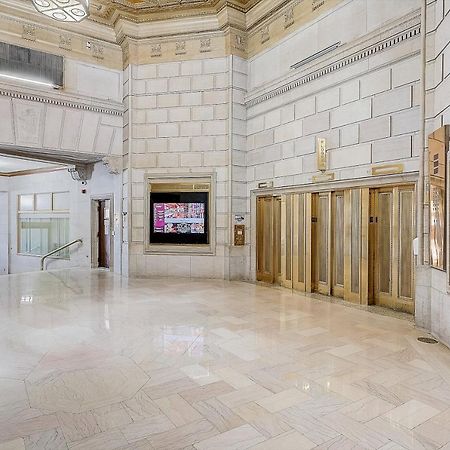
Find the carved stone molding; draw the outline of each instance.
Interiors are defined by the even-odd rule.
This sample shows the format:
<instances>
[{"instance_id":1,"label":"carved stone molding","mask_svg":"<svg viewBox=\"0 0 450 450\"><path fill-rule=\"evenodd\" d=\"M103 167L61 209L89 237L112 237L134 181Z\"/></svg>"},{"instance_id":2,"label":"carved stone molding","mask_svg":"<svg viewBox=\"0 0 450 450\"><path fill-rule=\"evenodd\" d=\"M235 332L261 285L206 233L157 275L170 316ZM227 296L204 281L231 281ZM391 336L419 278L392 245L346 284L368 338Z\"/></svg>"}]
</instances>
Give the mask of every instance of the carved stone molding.
<instances>
[{"instance_id":1,"label":"carved stone molding","mask_svg":"<svg viewBox=\"0 0 450 450\"><path fill-rule=\"evenodd\" d=\"M87 104L80 100L79 102L61 99L61 95L59 93L58 98L47 97L43 95L21 92L11 89L0 87L0 96L4 96L13 98L58 106L84 110L116 116L123 116L123 107L115 109L106 107Z\"/></svg>"},{"instance_id":2,"label":"carved stone molding","mask_svg":"<svg viewBox=\"0 0 450 450\"><path fill-rule=\"evenodd\" d=\"M28 24L23 24L22 38L30 41L36 41L36 27L33 25Z\"/></svg>"},{"instance_id":3,"label":"carved stone molding","mask_svg":"<svg viewBox=\"0 0 450 450\"><path fill-rule=\"evenodd\" d=\"M82 182L91 179L93 170L93 165L83 164L76 164L75 166L68 168L68 172L69 172L73 180Z\"/></svg>"},{"instance_id":4,"label":"carved stone molding","mask_svg":"<svg viewBox=\"0 0 450 450\"><path fill-rule=\"evenodd\" d=\"M330 74L369 57L398 45L410 39L419 37L421 32L421 25L416 23L415 25L403 31L397 32L391 32L391 36L366 47L362 50L340 58L320 68L298 78L288 82L282 83L275 88L261 95L257 95L246 102L246 107L251 107L283 94L291 90ZM410 24L412 19L403 24L403 26Z\"/></svg>"},{"instance_id":5,"label":"carved stone molding","mask_svg":"<svg viewBox=\"0 0 450 450\"><path fill-rule=\"evenodd\" d=\"M65 34L61 34L59 37L59 48L69 51L73 50L72 49L72 39L70 35Z\"/></svg>"},{"instance_id":6,"label":"carved stone molding","mask_svg":"<svg viewBox=\"0 0 450 450\"><path fill-rule=\"evenodd\" d=\"M122 156L106 156L108 157L104 157L102 161L108 170L109 174L114 174L116 175L122 173L123 167L123 160Z\"/></svg>"}]
</instances>

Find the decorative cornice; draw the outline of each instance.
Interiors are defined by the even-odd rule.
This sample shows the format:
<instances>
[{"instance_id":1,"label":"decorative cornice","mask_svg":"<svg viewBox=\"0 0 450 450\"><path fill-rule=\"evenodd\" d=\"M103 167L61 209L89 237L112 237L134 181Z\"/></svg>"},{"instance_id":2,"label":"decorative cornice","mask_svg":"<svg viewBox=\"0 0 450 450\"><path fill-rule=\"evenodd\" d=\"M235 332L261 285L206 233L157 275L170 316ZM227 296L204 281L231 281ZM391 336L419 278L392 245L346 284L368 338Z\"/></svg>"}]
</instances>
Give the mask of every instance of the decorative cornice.
<instances>
[{"instance_id":1,"label":"decorative cornice","mask_svg":"<svg viewBox=\"0 0 450 450\"><path fill-rule=\"evenodd\" d=\"M283 94L301 86L316 80L323 76L328 75L376 54L391 48L409 39L419 37L421 30L420 23L411 27L388 38L384 39L361 50L339 59L318 69L306 74L286 83L282 83L278 86L270 91L252 98L246 102L246 107L251 107Z\"/></svg>"},{"instance_id":2,"label":"decorative cornice","mask_svg":"<svg viewBox=\"0 0 450 450\"><path fill-rule=\"evenodd\" d=\"M58 98L54 98L39 94L22 92L4 87L0 86L0 96L3 96L17 99L30 101L64 107L89 111L116 116L123 116L123 105L118 105L115 107L109 107L84 103L82 100L78 101L75 101L67 99L61 99L61 94L58 95Z\"/></svg>"}]
</instances>

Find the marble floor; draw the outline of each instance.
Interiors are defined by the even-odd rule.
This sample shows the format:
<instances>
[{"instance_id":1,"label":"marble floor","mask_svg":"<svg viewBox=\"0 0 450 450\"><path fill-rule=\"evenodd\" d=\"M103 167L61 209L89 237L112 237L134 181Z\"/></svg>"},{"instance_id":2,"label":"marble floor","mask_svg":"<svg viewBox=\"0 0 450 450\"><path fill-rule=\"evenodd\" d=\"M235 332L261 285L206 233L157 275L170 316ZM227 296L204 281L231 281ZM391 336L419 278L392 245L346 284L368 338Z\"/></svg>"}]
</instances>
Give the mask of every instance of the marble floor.
<instances>
[{"instance_id":1,"label":"marble floor","mask_svg":"<svg viewBox=\"0 0 450 450\"><path fill-rule=\"evenodd\" d=\"M311 449L450 449L450 351L444 346L419 343L416 338L424 334L412 322L306 297L284 290L237 282L154 279L150 280L127 280L109 273L71 270L0 277L0 450L63 449L86 450L119 449L211 450L216 449L294 450Z\"/></svg>"}]
</instances>

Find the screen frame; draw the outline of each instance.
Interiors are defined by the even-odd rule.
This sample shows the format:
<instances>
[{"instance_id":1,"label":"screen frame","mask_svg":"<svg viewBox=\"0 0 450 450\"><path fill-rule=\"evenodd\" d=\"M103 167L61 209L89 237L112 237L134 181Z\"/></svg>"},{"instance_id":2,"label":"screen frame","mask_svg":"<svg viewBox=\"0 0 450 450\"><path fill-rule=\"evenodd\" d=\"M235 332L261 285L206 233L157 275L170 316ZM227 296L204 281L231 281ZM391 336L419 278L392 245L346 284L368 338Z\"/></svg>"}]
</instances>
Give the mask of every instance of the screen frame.
<instances>
[{"instance_id":1,"label":"screen frame","mask_svg":"<svg viewBox=\"0 0 450 450\"><path fill-rule=\"evenodd\" d=\"M203 245L208 244L209 235L208 231L209 227L209 216L208 212L209 196L207 192L155 192L150 194L150 242L160 244L173 244L178 245L183 244L185 245L190 244ZM155 232L154 227L154 214L155 204L167 204L172 203L190 204L195 203L204 204L204 233L175 233Z\"/></svg>"},{"instance_id":2,"label":"screen frame","mask_svg":"<svg viewBox=\"0 0 450 450\"><path fill-rule=\"evenodd\" d=\"M216 210L215 193L216 177L214 173L185 174L150 174L146 173L144 177L145 186L144 187L145 196L144 201L144 254L176 254L211 255L215 255L216 251ZM204 193L207 197L205 216L208 218L207 223L206 243L190 242L184 238L186 242L156 242L152 239L153 221L153 215L151 199L153 194L158 193L168 194L181 192L188 193ZM182 234L174 234L174 236L186 236Z\"/></svg>"}]
</instances>

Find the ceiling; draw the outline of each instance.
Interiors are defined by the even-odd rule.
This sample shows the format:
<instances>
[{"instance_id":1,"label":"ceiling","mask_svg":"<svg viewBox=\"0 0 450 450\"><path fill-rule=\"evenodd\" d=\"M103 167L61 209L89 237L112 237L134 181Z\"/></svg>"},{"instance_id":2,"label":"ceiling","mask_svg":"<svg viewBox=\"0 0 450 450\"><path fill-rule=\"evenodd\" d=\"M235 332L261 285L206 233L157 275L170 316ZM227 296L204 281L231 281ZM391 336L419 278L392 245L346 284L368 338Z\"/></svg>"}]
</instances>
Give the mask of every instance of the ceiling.
<instances>
[{"instance_id":1,"label":"ceiling","mask_svg":"<svg viewBox=\"0 0 450 450\"><path fill-rule=\"evenodd\" d=\"M228 6L244 12L248 11L251 7L260 2L262 0L92 0L90 9L91 11L91 20L110 23L115 21L119 18L125 18L137 22L143 22L155 20L161 20L170 18L192 16L198 16L217 12L225 6Z\"/></svg>"},{"instance_id":2,"label":"ceiling","mask_svg":"<svg viewBox=\"0 0 450 450\"><path fill-rule=\"evenodd\" d=\"M13 157L9 157L0 155L0 174L12 174L18 172L28 171L43 170L48 170L55 169L61 167L60 165L52 164L44 162L35 161L17 158Z\"/></svg>"}]
</instances>

